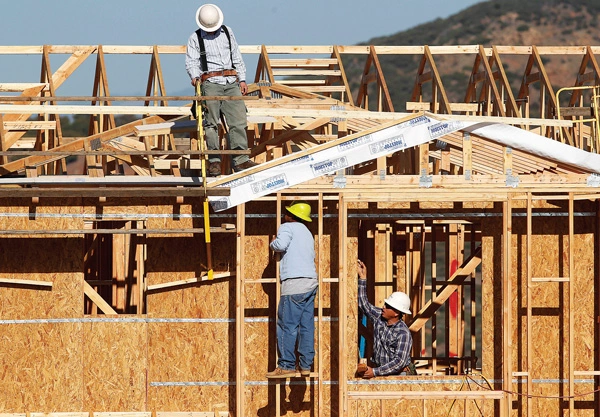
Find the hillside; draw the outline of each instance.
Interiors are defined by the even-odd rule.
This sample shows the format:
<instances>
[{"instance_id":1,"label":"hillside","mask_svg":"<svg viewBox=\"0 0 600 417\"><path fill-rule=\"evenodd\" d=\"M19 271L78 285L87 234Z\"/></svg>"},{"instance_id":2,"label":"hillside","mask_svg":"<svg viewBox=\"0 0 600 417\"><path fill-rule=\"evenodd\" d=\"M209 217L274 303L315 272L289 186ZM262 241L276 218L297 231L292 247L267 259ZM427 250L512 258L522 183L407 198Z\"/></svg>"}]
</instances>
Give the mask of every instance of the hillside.
<instances>
[{"instance_id":1,"label":"hillside","mask_svg":"<svg viewBox=\"0 0 600 417\"><path fill-rule=\"evenodd\" d=\"M494 45L600 45L599 19L600 15L600 0L581 1L577 0L492 0L479 3L445 19L438 19L389 36L373 38L361 45L468 45L481 44L487 47ZM404 103L410 99L420 56L393 57L381 55L379 57L396 111L404 111ZM473 58L458 59L454 56L436 56L436 62L442 75L442 80L451 101L462 101L473 63ZM580 55L567 58L562 55L554 59L545 56L546 70L555 90L561 87L573 85L572 74L576 73L581 60ZM502 57L508 77L514 83L518 83L523 72L526 61L521 57ZM349 59L343 63L353 90L358 84L364 61ZM519 85L513 85L514 93L518 91Z\"/></svg>"}]
</instances>

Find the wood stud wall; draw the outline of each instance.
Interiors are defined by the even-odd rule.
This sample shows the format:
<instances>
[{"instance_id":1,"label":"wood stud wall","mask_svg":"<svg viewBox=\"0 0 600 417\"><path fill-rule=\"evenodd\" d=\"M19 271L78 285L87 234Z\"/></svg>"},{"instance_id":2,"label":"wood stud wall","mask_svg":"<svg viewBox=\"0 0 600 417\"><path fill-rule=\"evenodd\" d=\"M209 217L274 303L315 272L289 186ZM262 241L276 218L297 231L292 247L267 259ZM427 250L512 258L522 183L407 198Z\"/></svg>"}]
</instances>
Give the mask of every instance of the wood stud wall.
<instances>
[{"instance_id":1,"label":"wood stud wall","mask_svg":"<svg viewBox=\"0 0 600 417\"><path fill-rule=\"evenodd\" d=\"M188 417L223 415L391 415L472 415L598 415L598 342L597 307L600 234L598 192L585 183L588 173L460 133L444 138L449 146L439 149L426 145L355 168L345 188L336 188L324 178L236 207L222 223L235 224L234 230L223 227L212 238L215 280L207 281L200 201L191 197L134 198L12 197L0 199L0 319L3 331L0 346L1 417L63 412L147 417L185 412ZM380 60L384 55L409 54L421 56L409 110L488 117L509 117L525 129L535 123L543 134L586 150L600 150L593 126L566 127L554 118L559 106L541 58L548 53L582 56L576 86L588 85L599 78L595 57L600 47L394 47L372 46L293 47L242 47L244 53L260 55L253 90L260 97L247 107L275 113L271 94L297 106L272 122L251 122L252 156L262 163L343 135L385 127L385 113L394 112ZM160 60L163 54L183 54L183 47L48 46L40 47L0 47L0 54L39 54L42 62L41 80L29 83L0 83L0 90L20 93L12 100L0 99L0 152L20 144L27 129L39 131L30 155L11 161L1 154L1 175L25 172L28 177L65 173L64 159L35 151L87 152L87 174L92 177L109 176L123 161L133 164L138 175L171 175L181 168L161 170L158 155L109 157L93 154L94 147L135 131L135 125L163 122L176 114L149 116L141 122L116 128L113 115L120 111L110 95L105 58L107 54L150 54L145 106L155 97L166 110L176 97L168 97ZM280 383L263 378L276 365L275 322L278 294L278 264L268 247L286 204L298 199L309 201L315 214L311 227L316 239L320 288L316 305L317 356L312 377ZM393 290L407 291L413 300L414 358L421 365L418 376L379 378L367 382L354 376L361 334L357 304L356 259L364 258L377 282L368 291L377 305ZM39 110L14 115L4 104L57 103L58 88L88 57L97 55L91 103L99 112L90 117L89 137L66 143L56 113L40 114L38 124L19 125ZM449 101L438 62L441 55L472 55L474 62L464 104ZM501 58L512 53L528 57L521 88L514 96ZM369 83L376 83L376 117L347 117L332 123L330 106L341 105L353 113L369 109ZM351 55L367 59L355 100L342 61ZM172 133L142 136L143 151L176 149ZM532 122L526 100L531 82L540 82L540 121ZM51 54L71 54L57 69L49 67ZM432 189L417 188L420 175L432 175ZM520 176L517 189L504 186L507 173ZM99 216L110 218L112 233L103 229ZM481 370L472 368L481 342ZM586 107L581 96L571 100L569 107ZM478 273L481 281L481 301L474 296ZM102 292L103 281L111 282L110 293ZM481 319L481 338L474 331ZM443 375L450 367L458 375ZM450 319L451 302L457 313ZM317 56L297 59L293 54ZM102 247L111 253L102 259Z\"/></svg>"}]
</instances>

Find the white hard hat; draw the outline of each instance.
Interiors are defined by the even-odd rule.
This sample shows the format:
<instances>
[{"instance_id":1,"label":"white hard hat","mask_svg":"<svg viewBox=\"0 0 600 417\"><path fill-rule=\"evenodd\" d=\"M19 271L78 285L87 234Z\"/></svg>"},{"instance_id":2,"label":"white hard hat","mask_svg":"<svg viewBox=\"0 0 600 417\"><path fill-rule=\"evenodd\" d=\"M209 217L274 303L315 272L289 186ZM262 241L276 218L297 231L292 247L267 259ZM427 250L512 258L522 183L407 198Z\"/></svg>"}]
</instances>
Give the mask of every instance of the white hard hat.
<instances>
[{"instance_id":1,"label":"white hard hat","mask_svg":"<svg viewBox=\"0 0 600 417\"><path fill-rule=\"evenodd\" d=\"M207 32L213 32L220 28L223 23L224 16L220 8L213 4L204 4L197 9L196 16L196 22L201 29Z\"/></svg>"},{"instance_id":2,"label":"white hard hat","mask_svg":"<svg viewBox=\"0 0 600 417\"><path fill-rule=\"evenodd\" d=\"M384 300L385 303L397 310L403 313L407 314L411 314L410 307L410 300L407 294L400 292L393 292L390 297Z\"/></svg>"}]
</instances>

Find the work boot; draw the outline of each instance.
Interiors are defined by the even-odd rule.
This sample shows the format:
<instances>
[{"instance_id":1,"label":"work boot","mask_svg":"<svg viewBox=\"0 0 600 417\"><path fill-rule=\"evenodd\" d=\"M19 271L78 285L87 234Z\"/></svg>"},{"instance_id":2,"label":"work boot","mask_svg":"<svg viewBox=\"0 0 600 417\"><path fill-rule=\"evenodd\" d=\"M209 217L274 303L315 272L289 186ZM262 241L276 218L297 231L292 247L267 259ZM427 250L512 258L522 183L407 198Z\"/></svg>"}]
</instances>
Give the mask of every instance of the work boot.
<instances>
[{"instance_id":1,"label":"work boot","mask_svg":"<svg viewBox=\"0 0 600 417\"><path fill-rule=\"evenodd\" d=\"M240 164L236 165L232 167L233 171L233 172L237 172L251 168L258 166L259 164L256 163L251 160L247 160L247 161Z\"/></svg>"},{"instance_id":2,"label":"work boot","mask_svg":"<svg viewBox=\"0 0 600 417\"><path fill-rule=\"evenodd\" d=\"M211 162L209 165L208 171L208 175L213 177L220 176L221 174L221 163L218 161L214 162Z\"/></svg>"},{"instance_id":3,"label":"work boot","mask_svg":"<svg viewBox=\"0 0 600 417\"><path fill-rule=\"evenodd\" d=\"M296 375L296 370L286 370L278 367L273 370L273 371L266 373L266 378L288 378L295 377Z\"/></svg>"},{"instance_id":4,"label":"work boot","mask_svg":"<svg viewBox=\"0 0 600 417\"><path fill-rule=\"evenodd\" d=\"M310 375L310 371L311 373L310 369L300 369L300 375L303 377L309 377Z\"/></svg>"}]
</instances>

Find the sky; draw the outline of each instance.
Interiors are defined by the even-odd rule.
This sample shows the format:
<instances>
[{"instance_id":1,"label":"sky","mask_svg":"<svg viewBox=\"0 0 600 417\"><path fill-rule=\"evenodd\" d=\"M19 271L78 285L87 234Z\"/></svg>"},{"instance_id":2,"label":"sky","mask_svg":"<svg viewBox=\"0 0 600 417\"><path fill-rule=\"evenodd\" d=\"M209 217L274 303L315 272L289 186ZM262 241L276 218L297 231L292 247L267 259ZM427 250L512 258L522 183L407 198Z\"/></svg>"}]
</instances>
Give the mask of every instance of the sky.
<instances>
[{"instance_id":1,"label":"sky","mask_svg":"<svg viewBox=\"0 0 600 417\"><path fill-rule=\"evenodd\" d=\"M240 45L354 45L377 37L390 35L439 18L446 18L484 0L425 0L417 1L395 0L295 0L228 0L215 2L224 12L224 24L231 27ZM190 34L196 30L195 12L203 2L179 0L1 0L2 12L0 19L0 45L185 45ZM117 59L107 56L106 62L111 95L144 95L147 81L150 57L144 56ZM41 64L40 56L0 55L0 82L39 82ZM160 56L168 95L194 95L184 65L184 56L166 57ZM60 95L91 95L92 91L95 59L89 59L58 91ZM256 66L256 55L244 57L250 76L254 74ZM67 56L51 58L51 68L55 71Z\"/></svg>"}]
</instances>

